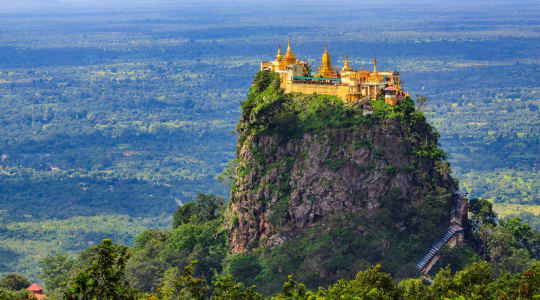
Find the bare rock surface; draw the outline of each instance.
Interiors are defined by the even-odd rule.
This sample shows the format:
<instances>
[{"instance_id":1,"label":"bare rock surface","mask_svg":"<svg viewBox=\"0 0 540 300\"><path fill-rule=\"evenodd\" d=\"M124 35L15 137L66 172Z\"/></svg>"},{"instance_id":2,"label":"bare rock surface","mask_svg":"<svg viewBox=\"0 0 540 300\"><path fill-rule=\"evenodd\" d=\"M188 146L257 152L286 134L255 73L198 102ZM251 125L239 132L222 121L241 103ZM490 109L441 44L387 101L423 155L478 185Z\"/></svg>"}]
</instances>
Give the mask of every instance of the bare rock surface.
<instances>
[{"instance_id":1,"label":"bare rock surface","mask_svg":"<svg viewBox=\"0 0 540 300\"><path fill-rule=\"evenodd\" d=\"M422 142L422 138L410 135L405 127L397 120L390 119L375 125L362 125L349 128L333 128L317 134L308 132L297 138L283 139L276 134L270 135L250 135L238 149L239 168L232 189L229 215L237 221L230 222L230 248L233 253L239 253L260 247L273 247L298 236L306 229L341 212L357 212L368 216L381 207L380 197L389 193L391 189L398 190L402 198L409 202L420 202L425 196L425 190L415 184L415 171L430 176L440 177L443 186L451 192L455 191L455 184L450 177L437 171L435 165L429 162L423 165L422 170L411 170L411 162L419 159L410 150L416 145ZM396 224L396 228L402 231L406 230L403 224ZM363 228L358 228L358 232L363 232Z\"/></svg>"}]
</instances>

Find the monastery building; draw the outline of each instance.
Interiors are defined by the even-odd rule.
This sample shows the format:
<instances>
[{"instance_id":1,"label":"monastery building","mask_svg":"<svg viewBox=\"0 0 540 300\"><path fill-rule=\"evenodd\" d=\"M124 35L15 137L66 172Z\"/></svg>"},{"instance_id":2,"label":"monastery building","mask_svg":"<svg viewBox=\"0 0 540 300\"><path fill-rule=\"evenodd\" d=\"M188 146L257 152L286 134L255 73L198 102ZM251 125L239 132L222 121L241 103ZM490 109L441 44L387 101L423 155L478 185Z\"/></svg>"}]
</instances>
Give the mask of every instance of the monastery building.
<instances>
[{"instance_id":1,"label":"monastery building","mask_svg":"<svg viewBox=\"0 0 540 300\"><path fill-rule=\"evenodd\" d=\"M402 90L398 71L377 71L377 62L375 57L373 71L365 70L353 70L350 66L346 55L344 66L339 70L331 64L330 54L328 52L326 43L321 63L316 74L312 71L308 62L302 62L296 58L292 52L289 39L287 50L285 56L282 55L279 45L275 61L267 62L265 61L261 62L261 70L275 72L279 74L282 87L286 93L299 92L307 94L315 94L334 95L346 102L366 102L370 99L373 99L382 94L385 96L385 102L391 105L395 105L403 98L407 96Z\"/></svg>"}]
</instances>

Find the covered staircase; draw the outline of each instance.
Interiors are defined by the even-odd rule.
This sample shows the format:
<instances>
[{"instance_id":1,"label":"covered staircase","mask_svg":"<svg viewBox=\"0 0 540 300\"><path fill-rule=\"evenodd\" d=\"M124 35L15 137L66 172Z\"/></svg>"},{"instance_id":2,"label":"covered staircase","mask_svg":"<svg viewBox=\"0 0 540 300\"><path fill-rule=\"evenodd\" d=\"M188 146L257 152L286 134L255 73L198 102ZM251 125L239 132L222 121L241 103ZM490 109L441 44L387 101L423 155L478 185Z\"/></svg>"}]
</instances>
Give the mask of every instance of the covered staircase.
<instances>
[{"instance_id":1,"label":"covered staircase","mask_svg":"<svg viewBox=\"0 0 540 300\"><path fill-rule=\"evenodd\" d=\"M416 265L419 270L423 271L426 267L432 260L439 250L453 238L456 234L464 232L460 226L452 225L446 230L424 255L424 256L419 259Z\"/></svg>"},{"instance_id":2,"label":"covered staircase","mask_svg":"<svg viewBox=\"0 0 540 300\"><path fill-rule=\"evenodd\" d=\"M445 245L449 243L450 247L460 246L463 241L463 235L462 220L467 215L467 200L463 194L457 193L454 196L454 204L452 208L450 225L448 229L443 233L440 236L432 245L424 255L417 261L416 266L426 277L427 281L431 281L428 275L429 272L433 266L437 261L439 257L436 253Z\"/></svg>"}]
</instances>

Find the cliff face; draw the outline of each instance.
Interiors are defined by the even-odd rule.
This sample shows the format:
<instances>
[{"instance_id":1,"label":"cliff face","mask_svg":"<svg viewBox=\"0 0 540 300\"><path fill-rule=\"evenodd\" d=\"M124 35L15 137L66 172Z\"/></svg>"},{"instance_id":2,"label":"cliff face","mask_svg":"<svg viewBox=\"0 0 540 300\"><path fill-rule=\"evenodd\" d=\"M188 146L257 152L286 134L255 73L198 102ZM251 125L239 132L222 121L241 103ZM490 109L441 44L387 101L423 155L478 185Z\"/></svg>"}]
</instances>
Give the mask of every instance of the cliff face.
<instances>
[{"instance_id":1,"label":"cliff face","mask_svg":"<svg viewBox=\"0 0 540 300\"><path fill-rule=\"evenodd\" d=\"M333 226L350 233L357 240L368 239L373 251L390 252L394 243L411 238L407 233L414 232L420 250L447 227L456 184L449 175L450 170L437 143L438 136L426 122L422 114L414 110L414 105L409 98L393 109L380 101L372 102L370 108L346 106L338 99L322 95L282 94L274 75L262 72L258 74L247 100L242 105L242 116L237 128L240 135L237 150L238 165L236 177L232 185L229 212L230 246L232 253L243 253L262 247L273 248L302 237L322 235L333 230Z\"/></svg>"}]
</instances>

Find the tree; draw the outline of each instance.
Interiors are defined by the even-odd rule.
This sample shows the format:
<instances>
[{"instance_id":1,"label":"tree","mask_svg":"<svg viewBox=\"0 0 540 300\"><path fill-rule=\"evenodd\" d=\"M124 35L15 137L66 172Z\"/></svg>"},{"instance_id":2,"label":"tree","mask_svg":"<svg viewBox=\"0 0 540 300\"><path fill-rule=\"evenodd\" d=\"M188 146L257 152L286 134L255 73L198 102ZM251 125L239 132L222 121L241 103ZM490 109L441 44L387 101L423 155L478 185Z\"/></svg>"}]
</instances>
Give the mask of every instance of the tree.
<instances>
[{"instance_id":1,"label":"tree","mask_svg":"<svg viewBox=\"0 0 540 300\"><path fill-rule=\"evenodd\" d=\"M194 270L197 265L197 259L184 266L183 275L177 276L178 268L169 268L165 273L163 277L163 281L160 283L156 293L145 299L152 300L189 299L204 300L208 299L206 295L209 289L204 278L199 278L194 276ZM216 281L214 285L213 294L210 299L215 300L234 300L238 299L253 300L262 300L265 298L256 291L254 286L245 288L243 284L237 282L230 276L220 276Z\"/></svg>"},{"instance_id":2,"label":"tree","mask_svg":"<svg viewBox=\"0 0 540 300\"><path fill-rule=\"evenodd\" d=\"M483 260L487 260L488 256L488 242L491 234L492 234L494 226L490 224L482 224L479 229L477 234L482 243L481 249L482 249Z\"/></svg>"},{"instance_id":3,"label":"tree","mask_svg":"<svg viewBox=\"0 0 540 300\"><path fill-rule=\"evenodd\" d=\"M219 181L226 187L230 187L236 176L236 171L238 164L238 158L236 158L230 161L229 161L226 167L223 171L223 172L217 175L216 178Z\"/></svg>"},{"instance_id":4,"label":"tree","mask_svg":"<svg viewBox=\"0 0 540 300\"><path fill-rule=\"evenodd\" d=\"M228 231L222 228L221 220L217 219L200 224L191 223L182 225L175 229L167 241L166 245L161 254L170 266L179 265L184 265L195 259L198 260L197 271L197 275L201 275L209 281L213 278L215 273L220 273L221 269L221 264L228 251L227 240L228 242Z\"/></svg>"},{"instance_id":5,"label":"tree","mask_svg":"<svg viewBox=\"0 0 540 300\"><path fill-rule=\"evenodd\" d=\"M507 256L503 257L497 262L492 263L493 270L495 275L500 275L503 271L508 272L515 274L525 271L526 269L530 267L534 264L534 260L530 260L528 252L524 249L513 249L512 255Z\"/></svg>"},{"instance_id":6,"label":"tree","mask_svg":"<svg viewBox=\"0 0 540 300\"><path fill-rule=\"evenodd\" d=\"M415 98L416 106L417 110L423 112L429 101L429 99L425 96L416 94L416 100Z\"/></svg>"},{"instance_id":7,"label":"tree","mask_svg":"<svg viewBox=\"0 0 540 300\"><path fill-rule=\"evenodd\" d=\"M515 275L505 272L495 281L489 284L486 289L491 291L491 299L535 299L535 296L540 295L540 270L537 266L533 266L525 271Z\"/></svg>"},{"instance_id":8,"label":"tree","mask_svg":"<svg viewBox=\"0 0 540 300\"><path fill-rule=\"evenodd\" d=\"M12 291L0 288L0 299L5 300L28 300L30 299L28 291L24 290L16 291Z\"/></svg>"},{"instance_id":9,"label":"tree","mask_svg":"<svg viewBox=\"0 0 540 300\"><path fill-rule=\"evenodd\" d=\"M173 229L175 229L179 226L183 224L186 224L190 222L192 217L195 216L197 208L196 204L192 202L190 202L185 204L178 207L173 216Z\"/></svg>"},{"instance_id":10,"label":"tree","mask_svg":"<svg viewBox=\"0 0 540 300\"><path fill-rule=\"evenodd\" d=\"M485 288L492 280L491 273L491 269L488 263L486 261L473 263L463 270L458 272L453 276L451 276L451 271L449 267L441 270L436 276L432 284L429 288L429 299L461 299L457 296L464 296L468 299L478 297L478 299L486 299L489 291Z\"/></svg>"},{"instance_id":11,"label":"tree","mask_svg":"<svg viewBox=\"0 0 540 300\"><path fill-rule=\"evenodd\" d=\"M105 239L98 246L98 259L93 261L92 264L83 271L79 272L74 278L71 287L64 293L64 299L70 300L89 299L135 299L135 294L125 279L125 273L126 263L130 256L128 252L128 248L122 245L115 244L109 239Z\"/></svg>"},{"instance_id":12,"label":"tree","mask_svg":"<svg viewBox=\"0 0 540 300\"><path fill-rule=\"evenodd\" d=\"M469 216L468 224L470 225L470 229L472 233L472 237L470 239L470 244L478 253L482 255L484 260L488 259L489 252L488 251L488 241L489 237L493 232L493 228L497 226L496 219L496 215L493 209L493 204L488 200L480 198L474 198L469 200L468 204Z\"/></svg>"},{"instance_id":13,"label":"tree","mask_svg":"<svg viewBox=\"0 0 540 300\"><path fill-rule=\"evenodd\" d=\"M492 261L498 262L502 257L504 257L512 255L515 243L515 240L512 234L500 226L497 226L489 236L488 243L488 251L491 262Z\"/></svg>"},{"instance_id":14,"label":"tree","mask_svg":"<svg viewBox=\"0 0 540 300\"><path fill-rule=\"evenodd\" d=\"M79 271L83 270L92 264L93 261L98 259L99 255L99 247L100 246L97 245L90 247L80 252L76 259L74 265L74 270Z\"/></svg>"},{"instance_id":15,"label":"tree","mask_svg":"<svg viewBox=\"0 0 540 300\"><path fill-rule=\"evenodd\" d=\"M60 296L68 286L74 269L74 265L75 261L66 254L55 253L47 255L40 263L41 267L41 277L44 281L48 296Z\"/></svg>"},{"instance_id":16,"label":"tree","mask_svg":"<svg viewBox=\"0 0 540 300\"><path fill-rule=\"evenodd\" d=\"M133 255L126 265L126 278L128 278L133 287L135 287L144 292L151 292L155 291L163 273L167 269L166 262L162 254L162 251L170 234L159 230L149 229L137 235L133 249Z\"/></svg>"},{"instance_id":17,"label":"tree","mask_svg":"<svg viewBox=\"0 0 540 300\"><path fill-rule=\"evenodd\" d=\"M232 275L235 279L247 284L252 284L256 276L263 269L256 256L241 253L239 254L230 255L225 258L223 264L225 273Z\"/></svg>"},{"instance_id":18,"label":"tree","mask_svg":"<svg viewBox=\"0 0 540 300\"><path fill-rule=\"evenodd\" d=\"M537 231L533 230L529 224L523 222L522 218L517 217L513 218L509 218L505 220L501 220L499 225L514 238L514 247L527 250L530 256L533 257L538 258L540 251L540 235Z\"/></svg>"},{"instance_id":19,"label":"tree","mask_svg":"<svg viewBox=\"0 0 540 300\"><path fill-rule=\"evenodd\" d=\"M364 271L359 272L354 280L340 280L326 290L320 288L317 296L323 299L393 299L398 298L398 293L399 291L393 283L390 275L380 271L381 265L376 265Z\"/></svg>"},{"instance_id":20,"label":"tree","mask_svg":"<svg viewBox=\"0 0 540 300\"><path fill-rule=\"evenodd\" d=\"M183 271L183 275L179 276L177 280L174 282L175 290L175 294L177 299L188 299L201 300L206 299L205 294L210 288L206 285L206 280L202 278L198 278L193 276L195 268L197 264L197 260L194 260L188 265L184 267Z\"/></svg>"},{"instance_id":21,"label":"tree","mask_svg":"<svg viewBox=\"0 0 540 300\"><path fill-rule=\"evenodd\" d=\"M273 298L274 300L295 299L305 300L310 298L310 296L313 296L311 291L309 291L303 283L299 283L293 279L292 275L289 275L287 281L283 284L281 292L277 296Z\"/></svg>"},{"instance_id":22,"label":"tree","mask_svg":"<svg viewBox=\"0 0 540 300\"><path fill-rule=\"evenodd\" d=\"M12 273L8 274L0 280L0 288L1 288L13 291L18 291L22 289L25 289L30 286L30 283L28 279L22 275L17 273Z\"/></svg>"},{"instance_id":23,"label":"tree","mask_svg":"<svg viewBox=\"0 0 540 300\"><path fill-rule=\"evenodd\" d=\"M197 196L195 202L190 202L181 206L179 206L173 217L173 229L183 224L192 223L198 224L213 220L219 217L225 206L225 200L221 197L215 195L202 193Z\"/></svg>"},{"instance_id":24,"label":"tree","mask_svg":"<svg viewBox=\"0 0 540 300\"><path fill-rule=\"evenodd\" d=\"M196 200L197 208L197 215L200 221L203 222L210 221L216 219L220 214L225 206L225 202L223 198L215 195L207 194L202 194L202 193L197 196Z\"/></svg>"},{"instance_id":25,"label":"tree","mask_svg":"<svg viewBox=\"0 0 540 300\"><path fill-rule=\"evenodd\" d=\"M479 198L469 199L468 207L469 211L472 215L470 219L471 219L473 230L477 231L482 224L488 224L494 226L496 225L496 215L493 209L493 204L489 201L485 199Z\"/></svg>"},{"instance_id":26,"label":"tree","mask_svg":"<svg viewBox=\"0 0 540 300\"><path fill-rule=\"evenodd\" d=\"M423 283L423 279L417 279L411 278L399 282L398 286L399 292L401 299L407 300L411 300L430 299L428 291L429 291L429 287Z\"/></svg>"},{"instance_id":27,"label":"tree","mask_svg":"<svg viewBox=\"0 0 540 300\"><path fill-rule=\"evenodd\" d=\"M223 198L212 195L200 194L195 201L179 207L175 213L172 231L164 231L151 229L144 231L137 236L133 250L133 255L126 267L126 277L133 286L144 292L151 293L157 289L164 272L171 267L186 265L191 261L198 260L196 275L204 278L208 283L216 280L216 274L221 274L222 262L228 251L228 232L222 225L222 213L224 206Z\"/></svg>"},{"instance_id":28,"label":"tree","mask_svg":"<svg viewBox=\"0 0 540 300\"><path fill-rule=\"evenodd\" d=\"M212 294L211 300L233 300L237 299L250 300L262 300L265 298L255 290L255 286L251 286L246 289L242 283L237 282L230 276L220 276L214 285L213 296Z\"/></svg>"},{"instance_id":29,"label":"tree","mask_svg":"<svg viewBox=\"0 0 540 300\"><path fill-rule=\"evenodd\" d=\"M486 262L477 262L470 265L462 271L457 272L453 278L453 282L452 291L462 296L466 296L466 298L472 298L477 295L482 295L483 297L478 298L483 299L487 298L487 293L490 291L486 291L483 287L487 286L488 283L492 281L491 270L490 265Z\"/></svg>"},{"instance_id":30,"label":"tree","mask_svg":"<svg viewBox=\"0 0 540 300\"><path fill-rule=\"evenodd\" d=\"M475 262L481 261L482 259L477 253L467 246L463 247L457 247L451 248L447 246L444 246L437 252L440 257L437 263L442 266L447 266L449 265L452 270L462 270L467 266Z\"/></svg>"}]
</instances>

